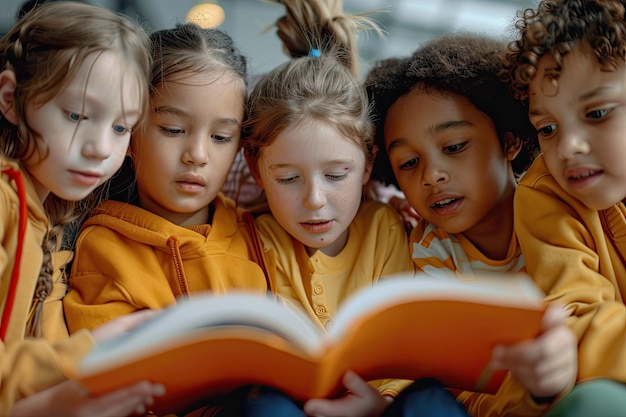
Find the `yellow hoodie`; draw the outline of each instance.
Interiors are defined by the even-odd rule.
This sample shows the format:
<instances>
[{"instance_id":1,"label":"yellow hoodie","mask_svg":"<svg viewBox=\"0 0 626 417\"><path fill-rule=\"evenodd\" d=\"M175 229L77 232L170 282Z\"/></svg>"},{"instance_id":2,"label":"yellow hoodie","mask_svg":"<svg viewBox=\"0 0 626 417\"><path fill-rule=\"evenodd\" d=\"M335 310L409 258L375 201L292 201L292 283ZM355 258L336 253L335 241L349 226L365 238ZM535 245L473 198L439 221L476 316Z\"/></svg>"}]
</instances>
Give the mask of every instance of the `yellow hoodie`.
<instances>
[{"instance_id":1,"label":"yellow hoodie","mask_svg":"<svg viewBox=\"0 0 626 417\"><path fill-rule=\"evenodd\" d=\"M522 180L516 192L514 204L515 228L526 262L528 272L548 297L561 303L573 314L567 321L578 337L579 369L578 380L603 377L626 383L626 208L622 202L601 211L592 210L564 191L547 170L543 157L539 157Z\"/></svg>"},{"instance_id":2,"label":"yellow hoodie","mask_svg":"<svg viewBox=\"0 0 626 417\"><path fill-rule=\"evenodd\" d=\"M205 290L211 290L220 293L235 289L248 290L263 294L268 290L264 271L255 260L263 256L252 218L246 213L236 208L232 200L220 195L213 202L215 208L212 224L191 228L176 225L153 213L129 204L113 201L104 201L84 225L77 240L70 280L70 290L63 302L68 327L71 333L83 328L91 329L114 318L142 309L159 309L174 303L177 297Z\"/></svg>"},{"instance_id":3,"label":"yellow hoodie","mask_svg":"<svg viewBox=\"0 0 626 417\"><path fill-rule=\"evenodd\" d=\"M572 313L567 322L579 338L579 381L602 376L626 383L626 307L624 303L626 296L626 233L625 206L621 203L602 211L591 210L561 189L547 169L541 155L521 180L517 188L514 201L514 228L526 262L527 271L538 285L547 295L546 300L564 304ZM517 381L509 375L497 395L463 393L461 398L473 416L542 416L553 403L536 405Z\"/></svg>"},{"instance_id":4,"label":"yellow hoodie","mask_svg":"<svg viewBox=\"0 0 626 417\"><path fill-rule=\"evenodd\" d=\"M0 342L0 415L8 415L12 404L19 399L55 385L66 379L65 370L72 369L77 362L93 348L94 343L89 332L80 332L70 338L62 337L67 334L61 310L58 305L65 291L65 285L57 268L53 276L55 283L53 293L46 302L42 320L43 334L55 334L56 342L43 338L25 338L25 329L43 259L41 244L48 227L48 218L29 177L16 162L0 155L0 168L2 172L0 183L0 238L2 245L0 252L0 297L4 337ZM19 220L25 214L27 218L25 233L19 233ZM16 264L18 242L23 242L21 263ZM26 198L21 200L18 193L17 177L23 180L21 190ZM65 260L69 259L66 253L59 253ZM11 175L4 173L7 169L11 170ZM57 267L59 256L55 256L55 261ZM9 304L8 299L13 299L13 306Z\"/></svg>"}]
</instances>

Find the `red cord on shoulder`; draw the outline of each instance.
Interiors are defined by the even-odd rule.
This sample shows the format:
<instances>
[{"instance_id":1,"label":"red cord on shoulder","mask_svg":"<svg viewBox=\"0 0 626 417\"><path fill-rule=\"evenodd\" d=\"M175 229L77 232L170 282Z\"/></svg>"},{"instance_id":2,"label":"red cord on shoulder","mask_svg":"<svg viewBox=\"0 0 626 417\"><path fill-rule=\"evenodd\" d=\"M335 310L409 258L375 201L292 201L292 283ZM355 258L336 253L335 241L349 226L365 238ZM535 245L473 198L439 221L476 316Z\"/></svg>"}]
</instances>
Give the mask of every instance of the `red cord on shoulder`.
<instances>
[{"instance_id":1,"label":"red cord on shoulder","mask_svg":"<svg viewBox=\"0 0 626 417\"><path fill-rule=\"evenodd\" d=\"M15 180L19 201L18 236L15 261L15 265L12 274L9 289L0 324L0 340L4 341L15 299L18 280L19 280L24 238L27 224L27 205L25 188L21 174L19 171L9 167L1 171L14 181Z\"/></svg>"}]
</instances>

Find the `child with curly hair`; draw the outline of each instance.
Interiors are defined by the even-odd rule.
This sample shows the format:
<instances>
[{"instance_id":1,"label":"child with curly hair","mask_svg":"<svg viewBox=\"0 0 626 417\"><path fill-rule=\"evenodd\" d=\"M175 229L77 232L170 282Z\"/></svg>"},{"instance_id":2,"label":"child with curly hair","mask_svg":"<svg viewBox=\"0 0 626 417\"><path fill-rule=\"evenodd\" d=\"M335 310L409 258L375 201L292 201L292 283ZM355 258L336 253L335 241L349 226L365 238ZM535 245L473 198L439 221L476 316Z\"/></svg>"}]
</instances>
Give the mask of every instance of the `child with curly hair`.
<instances>
[{"instance_id":1,"label":"child with curly hair","mask_svg":"<svg viewBox=\"0 0 626 417\"><path fill-rule=\"evenodd\" d=\"M530 120L536 129L542 153L521 180L514 201L515 227L529 273L551 300L558 300L572 313L567 322L577 336L579 360L577 382L590 381L576 387L571 396L586 392L607 410L606 415L623 415L626 408L626 209L626 56L626 2L622 0L544 0L534 9L524 10L516 24L518 35L506 57L505 67L513 89L519 99L528 104ZM576 415L601 415L590 401L581 402Z\"/></svg>"},{"instance_id":2,"label":"child with curly hair","mask_svg":"<svg viewBox=\"0 0 626 417\"><path fill-rule=\"evenodd\" d=\"M387 182L397 184L421 219L409 238L416 270L434 276L453 273L459 275L525 272L524 260L513 229L513 199L518 178L536 156L535 132L528 120L526 107L509 93L507 85L499 79L506 47L504 43L481 36L469 34L449 34L428 42L407 58L393 58L381 62L370 71L366 85L377 118L376 141L380 150L373 175ZM562 309L551 305L544 318L544 331L536 339L511 346L499 346L494 349L491 366L497 369L510 369L507 379L495 395L463 391L458 397L474 416L540 415L573 386L576 372L576 349L574 337L565 324Z\"/></svg>"}]
</instances>

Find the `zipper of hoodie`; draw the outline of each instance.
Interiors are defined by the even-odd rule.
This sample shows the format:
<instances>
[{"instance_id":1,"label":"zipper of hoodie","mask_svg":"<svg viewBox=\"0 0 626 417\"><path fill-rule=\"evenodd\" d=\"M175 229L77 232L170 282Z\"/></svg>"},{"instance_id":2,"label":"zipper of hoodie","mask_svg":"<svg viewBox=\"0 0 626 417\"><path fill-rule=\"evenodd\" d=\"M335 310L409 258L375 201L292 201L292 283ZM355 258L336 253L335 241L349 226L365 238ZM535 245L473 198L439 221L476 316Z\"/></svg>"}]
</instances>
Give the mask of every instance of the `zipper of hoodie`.
<instances>
[{"instance_id":1,"label":"zipper of hoodie","mask_svg":"<svg viewBox=\"0 0 626 417\"><path fill-rule=\"evenodd\" d=\"M167 244L170 249L174 264L176 272L177 278L182 295L189 296L189 292L184 271L182 264L180 252L178 246L178 242L176 237L173 236L168 238Z\"/></svg>"}]
</instances>

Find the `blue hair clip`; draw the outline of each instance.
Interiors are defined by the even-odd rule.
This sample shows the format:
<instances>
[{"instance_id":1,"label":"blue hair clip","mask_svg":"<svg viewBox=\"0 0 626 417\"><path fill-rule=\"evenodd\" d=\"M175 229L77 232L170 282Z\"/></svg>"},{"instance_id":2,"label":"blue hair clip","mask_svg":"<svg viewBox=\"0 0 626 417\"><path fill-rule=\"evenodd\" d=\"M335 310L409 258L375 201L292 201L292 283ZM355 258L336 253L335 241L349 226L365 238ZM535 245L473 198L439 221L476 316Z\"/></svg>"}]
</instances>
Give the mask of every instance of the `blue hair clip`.
<instances>
[{"instance_id":1,"label":"blue hair clip","mask_svg":"<svg viewBox=\"0 0 626 417\"><path fill-rule=\"evenodd\" d=\"M310 57L319 57L321 56L321 52L317 49L313 48L314 49L311 49L308 55Z\"/></svg>"}]
</instances>

